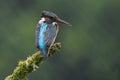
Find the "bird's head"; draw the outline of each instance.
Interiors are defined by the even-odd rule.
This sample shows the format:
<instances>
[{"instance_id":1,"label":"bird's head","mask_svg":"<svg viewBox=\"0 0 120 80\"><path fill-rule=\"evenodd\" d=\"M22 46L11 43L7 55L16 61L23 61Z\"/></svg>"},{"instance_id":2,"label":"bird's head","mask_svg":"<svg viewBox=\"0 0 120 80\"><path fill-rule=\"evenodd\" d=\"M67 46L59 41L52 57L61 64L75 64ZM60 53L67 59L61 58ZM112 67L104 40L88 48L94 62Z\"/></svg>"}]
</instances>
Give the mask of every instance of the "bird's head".
<instances>
[{"instance_id":1,"label":"bird's head","mask_svg":"<svg viewBox=\"0 0 120 80\"><path fill-rule=\"evenodd\" d=\"M42 16L41 17L45 19L45 21L49 20L53 20L53 22L54 22L67 25L71 26L71 24L59 18L55 13L47 11L43 11L42 14Z\"/></svg>"}]
</instances>

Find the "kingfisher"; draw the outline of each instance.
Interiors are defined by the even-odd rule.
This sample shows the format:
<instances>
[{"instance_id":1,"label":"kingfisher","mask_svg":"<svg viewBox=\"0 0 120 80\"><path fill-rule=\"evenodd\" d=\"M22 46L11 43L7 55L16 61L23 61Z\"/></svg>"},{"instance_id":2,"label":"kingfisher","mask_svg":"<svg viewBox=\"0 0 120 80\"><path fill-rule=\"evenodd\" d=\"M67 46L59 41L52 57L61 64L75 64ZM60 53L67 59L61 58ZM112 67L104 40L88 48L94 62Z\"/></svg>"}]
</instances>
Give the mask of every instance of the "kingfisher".
<instances>
[{"instance_id":1,"label":"kingfisher","mask_svg":"<svg viewBox=\"0 0 120 80\"><path fill-rule=\"evenodd\" d=\"M59 24L64 24L70 26L71 24L59 18L55 13L48 11L42 11L41 18L38 23L36 29L36 44L37 50L38 48L41 52L43 57L48 57L49 53L50 50L53 43L54 43L58 33L59 29L59 28L58 24L61 23Z\"/></svg>"}]
</instances>

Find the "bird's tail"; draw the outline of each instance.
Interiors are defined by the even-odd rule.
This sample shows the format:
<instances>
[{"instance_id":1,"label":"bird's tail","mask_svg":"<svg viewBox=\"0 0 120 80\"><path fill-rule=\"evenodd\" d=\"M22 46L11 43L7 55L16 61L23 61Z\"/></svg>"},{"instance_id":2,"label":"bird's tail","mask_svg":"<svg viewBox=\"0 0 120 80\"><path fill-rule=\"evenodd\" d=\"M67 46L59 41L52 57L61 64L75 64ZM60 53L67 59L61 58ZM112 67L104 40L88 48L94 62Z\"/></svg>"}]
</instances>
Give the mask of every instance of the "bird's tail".
<instances>
[{"instance_id":1,"label":"bird's tail","mask_svg":"<svg viewBox=\"0 0 120 80\"><path fill-rule=\"evenodd\" d=\"M41 50L42 54L43 57L47 57L47 55L48 51L45 49L43 49Z\"/></svg>"}]
</instances>

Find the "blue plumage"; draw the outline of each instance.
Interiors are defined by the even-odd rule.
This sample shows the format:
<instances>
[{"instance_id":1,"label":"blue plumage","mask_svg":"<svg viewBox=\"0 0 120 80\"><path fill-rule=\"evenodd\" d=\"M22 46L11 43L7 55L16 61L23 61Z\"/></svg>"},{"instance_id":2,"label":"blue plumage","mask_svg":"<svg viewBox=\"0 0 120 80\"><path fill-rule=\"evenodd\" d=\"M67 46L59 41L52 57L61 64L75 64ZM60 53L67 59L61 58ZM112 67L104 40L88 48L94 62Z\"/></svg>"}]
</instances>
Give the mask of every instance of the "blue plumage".
<instances>
[{"instance_id":1,"label":"blue plumage","mask_svg":"<svg viewBox=\"0 0 120 80\"><path fill-rule=\"evenodd\" d=\"M44 39L45 35L44 34L46 30L46 29L48 26L48 24L43 22L42 22L40 26L39 41L39 46L42 51L42 53L45 57L47 53L47 44L46 44Z\"/></svg>"},{"instance_id":2,"label":"blue plumage","mask_svg":"<svg viewBox=\"0 0 120 80\"><path fill-rule=\"evenodd\" d=\"M49 21L42 21L39 23L36 31L37 35L37 46L41 51L43 56L46 57L47 56L49 52L48 52L50 47L53 42L54 44L55 39L57 34L58 28L57 24L52 24L55 23L51 20L47 20Z\"/></svg>"},{"instance_id":3,"label":"blue plumage","mask_svg":"<svg viewBox=\"0 0 120 80\"><path fill-rule=\"evenodd\" d=\"M43 11L42 14L41 19L38 24L37 26L36 33L36 47L40 50L41 50L43 57L47 57L49 54L49 53L51 46L55 41L58 31L59 28L57 23L63 23L61 24L71 25L69 23L63 20L60 19L60 17L59 19L57 15L51 12L47 11Z\"/></svg>"}]
</instances>

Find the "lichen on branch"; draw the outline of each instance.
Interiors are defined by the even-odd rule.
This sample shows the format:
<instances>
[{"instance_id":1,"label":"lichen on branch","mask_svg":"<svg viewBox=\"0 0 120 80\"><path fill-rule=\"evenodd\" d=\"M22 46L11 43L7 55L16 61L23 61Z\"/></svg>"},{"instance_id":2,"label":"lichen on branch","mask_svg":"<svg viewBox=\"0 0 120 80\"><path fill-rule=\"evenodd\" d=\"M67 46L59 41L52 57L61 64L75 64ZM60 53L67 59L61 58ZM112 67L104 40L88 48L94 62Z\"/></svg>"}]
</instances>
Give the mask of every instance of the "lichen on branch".
<instances>
[{"instance_id":1,"label":"lichen on branch","mask_svg":"<svg viewBox=\"0 0 120 80\"><path fill-rule=\"evenodd\" d=\"M45 59L46 58L42 57L41 51L37 51L37 52L33 54L33 55L28 57L27 59L23 61L19 61L18 66L14 69L13 73L5 78L5 80L26 80L27 77L29 73L32 73L30 72L37 70L35 69L39 68L39 64L43 62ZM47 57L49 57L54 54L58 52L59 50L60 52L61 47L61 43L54 43L51 48L50 51L50 55Z\"/></svg>"}]
</instances>

